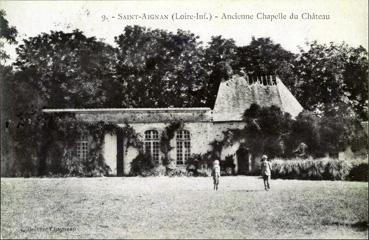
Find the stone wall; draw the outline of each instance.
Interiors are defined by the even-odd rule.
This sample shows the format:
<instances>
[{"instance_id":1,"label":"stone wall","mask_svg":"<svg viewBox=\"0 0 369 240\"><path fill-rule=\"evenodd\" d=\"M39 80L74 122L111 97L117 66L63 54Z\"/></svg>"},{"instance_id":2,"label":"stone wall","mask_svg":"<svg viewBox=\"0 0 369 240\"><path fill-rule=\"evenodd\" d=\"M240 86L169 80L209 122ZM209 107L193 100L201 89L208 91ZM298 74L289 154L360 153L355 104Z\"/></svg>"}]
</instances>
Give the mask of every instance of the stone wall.
<instances>
[{"instance_id":1,"label":"stone wall","mask_svg":"<svg viewBox=\"0 0 369 240\"><path fill-rule=\"evenodd\" d=\"M103 153L102 153L106 164L109 166L112 171L111 173L112 175L116 175L117 173L117 136L114 134L105 134L104 139L103 149Z\"/></svg>"},{"instance_id":2,"label":"stone wall","mask_svg":"<svg viewBox=\"0 0 369 240\"><path fill-rule=\"evenodd\" d=\"M159 123L175 121L192 122L208 122L212 120L212 116L210 108L133 108L121 109L123 108L110 109L44 109L43 111L47 113L60 113L62 112L75 113L77 118L78 119L85 122L95 122L102 121L120 124L122 124L126 122L131 123Z\"/></svg>"},{"instance_id":3,"label":"stone wall","mask_svg":"<svg viewBox=\"0 0 369 240\"><path fill-rule=\"evenodd\" d=\"M191 154L203 154L210 150L209 144L212 139L212 125L211 110L208 108L155 108L141 109L136 109L47 109L43 111L48 113L67 112L72 112L76 114L77 119L86 122L97 122L101 121L118 124L122 128L127 122L139 135L139 140L144 141L144 133L148 130L157 130L160 137L167 126L174 121L180 121L184 123L184 129L190 131L191 137ZM117 174L117 135L106 134L104 137L103 156L107 165L111 168L113 176ZM124 151L123 170L125 175L129 175L131 162L139 153L139 149L129 146L125 142L122 147ZM176 154L175 146L176 144L175 139L171 139L170 145L174 148L169 153L169 158L176 159ZM160 157L163 157L162 152Z\"/></svg>"},{"instance_id":4,"label":"stone wall","mask_svg":"<svg viewBox=\"0 0 369 240\"><path fill-rule=\"evenodd\" d=\"M190 131L191 137L191 154L204 154L207 152L212 150L210 143L215 140L221 141L224 137L223 132L230 129L241 129L245 127L245 122L231 122L203 123L199 123L184 123L184 129ZM112 170L112 175L117 175L117 161L116 157L117 151L117 137L114 135L106 134L104 140L103 155L106 163ZM170 123L131 123L129 124L139 135L140 141L144 142L144 133L148 130L157 130L160 136L165 129ZM131 146L127 148L126 144L125 146L122 146L124 150L124 175L129 175L132 160L139 154L139 149ZM225 146L222 150L221 155L221 161L225 160L227 156L233 156L236 174L238 170L238 161L236 153L240 146L240 142L235 142L229 146ZM169 157L172 159L176 159L176 142L174 137L170 142L170 146L174 148L169 152ZM253 171L259 167L258 158L261 156L253 156L250 158L251 170ZM164 156L161 152L160 158ZM123 128L124 124L119 125Z\"/></svg>"},{"instance_id":5,"label":"stone wall","mask_svg":"<svg viewBox=\"0 0 369 240\"><path fill-rule=\"evenodd\" d=\"M210 122L189 122L184 124L183 129L190 131L191 143L191 154L203 154L210 150L210 142L212 137L211 133L212 125ZM107 165L109 165L112 170L112 174L116 176L117 170L117 159L116 161L117 147L116 136L114 135L106 134L104 140L104 151L103 155L105 159ZM154 130L158 131L160 137L165 129L171 123L128 123L139 135L139 140L143 142L144 140L144 135L145 131L150 130ZM124 164L123 168L124 172L124 175L128 175L130 172L130 166L132 161L139 153L139 149L131 146L127 147L126 143L125 146L122 146L124 150ZM174 137L170 142L170 146L174 148L169 152L169 156L172 160L176 158L176 142ZM164 156L163 153L159 153L161 158ZM117 125L123 127L125 124L119 124Z\"/></svg>"}]
</instances>

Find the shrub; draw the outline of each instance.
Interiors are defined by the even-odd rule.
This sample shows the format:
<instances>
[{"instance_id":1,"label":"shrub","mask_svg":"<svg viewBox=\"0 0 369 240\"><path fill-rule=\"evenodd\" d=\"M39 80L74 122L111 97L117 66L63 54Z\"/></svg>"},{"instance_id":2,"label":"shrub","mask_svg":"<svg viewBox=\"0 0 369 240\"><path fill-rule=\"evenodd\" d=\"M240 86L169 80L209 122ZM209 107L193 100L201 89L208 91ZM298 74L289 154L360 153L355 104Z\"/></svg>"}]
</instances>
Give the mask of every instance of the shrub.
<instances>
[{"instance_id":1,"label":"shrub","mask_svg":"<svg viewBox=\"0 0 369 240\"><path fill-rule=\"evenodd\" d=\"M167 168L166 174L168 174L166 175L170 177L179 176L188 176L188 173L185 167L176 167L172 168Z\"/></svg>"},{"instance_id":2,"label":"shrub","mask_svg":"<svg viewBox=\"0 0 369 240\"><path fill-rule=\"evenodd\" d=\"M212 159L209 153L205 154L192 154L186 162L186 169L190 176L202 176L208 174L203 170L208 168L209 165L210 167L212 163Z\"/></svg>"},{"instance_id":3,"label":"shrub","mask_svg":"<svg viewBox=\"0 0 369 240\"><path fill-rule=\"evenodd\" d=\"M65 167L66 175L67 177L74 176L82 176L85 174L84 170L84 166L83 164L77 157L73 156L71 157L66 159L65 162Z\"/></svg>"},{"instance_id":4,"label":"shrub","mask_svg":"<svg viewBox=\"0 0 369 240\"><path fill-rule=\"evenodd\" d=\"M186 175L191 176L204 176L206 177L211 175L211 170L213 162L213 159L215 159L214 154L213 156L211 152L209 152L205 154L192 154L186 162L186 169L188 174ZM224 161L220 161L221 173L223 175L234 175L235 173L235 167L234 160L232 155L228 155L230 156L226 156Z\"/></svg>"},{"instance_id":5,"label":"shrub","mask_svg":"<svg viewBox=\"0 0 369 240\"><path fill-rule=\"evenodd\" d=\"M352 168L351 169L350 174L349 172L348 180L355 181L368 181L368 164L367 162L363 162L361 163L354 163Z\"/></svg>"},{"instance_id":6,"label":"shrub","mask_svg":"<svg viewBox=\"0 0 369 240\"><path fill-rule=\"evenodd\" d=\"M314 159L309 159L305 160L301 159L285 160L277 159L272 161L272 178L293 179L316 180L349 180L366 181L367 177L368 163L360 161L356 162L347 160L341 160L328 158Z\"/></svg>"},{"instance_id":7,"label":"shrub","mask_svg":"<svg viewBox=\"0 0 369 240\"><path fill-rule=\"evenodd\" d=\"M307 146L305 154L318 158L326 155L335 156L340 152L351 146L353 152L359 152L366 148L368 143L366 134L359 120L354 116L345 112L326 113L322 116L310 111L303 111L294 120L288 115L275 106L263 107L253 103L244 113L243 118L246 123L246 127L240 130L232 129L228 130L225 136L225 140L237 141L242 138L253 155L266 154L270 157L291 157L295 156L296 149L301 142L304 142ZM225 144L223 139L220 145Z\"/></svg>"},{"instance_id":8,"label":"shrub","mask_svg":"<svg viewBox=\"0 0 369 240\"><path fill-rule=\"evenodd\" d=\"M159 166L161 165L154 167L150 169L142 170L140 174L138 175L146 177L149 176L161 176L165 175L166 171L166 168L163 166Z\"/></svg>"},{"instance_id":9,"label":"shrub","mask_svg":"<svg viewBox=\"0 0 369 240\"><path fill-rule=\"evenodd\" d=\"M222 173L225 175L234 175L235 173L235 167L234 160L232 155L228 155L230 156L226 156L224 161L220 161L220 165Z\"/></svg>"},{"instance_id":10,"label":"shrub","mask_svg":"<svg viewBox=\"0 0 369 240\"><path fill-rule=\"evenodd\" d=\"M198 176L204 177L208 177L211 176L212 170L211 168L205 168L198 170Z\"/></svg>"},{"instance_id":11,"label":"shrub","mask_svg":"<svg viewBox=\"0 0 369 240\"><path fill-rule=\"evenodd\" d=\"M131 164L130 175L137 176L137 175L144 176L149 176L151 172L154 168L155 166L153 161L150 155L146 153L139 153L136 158L132 160Z\"/></svg>"}]
</instances>

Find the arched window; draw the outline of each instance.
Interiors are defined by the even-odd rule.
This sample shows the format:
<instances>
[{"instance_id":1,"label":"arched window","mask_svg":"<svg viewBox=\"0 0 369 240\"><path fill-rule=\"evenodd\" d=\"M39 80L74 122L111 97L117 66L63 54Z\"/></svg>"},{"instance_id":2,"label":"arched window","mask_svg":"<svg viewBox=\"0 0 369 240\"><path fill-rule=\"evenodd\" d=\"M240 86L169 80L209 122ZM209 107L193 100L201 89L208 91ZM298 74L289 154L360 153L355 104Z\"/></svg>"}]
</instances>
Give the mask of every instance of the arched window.
<instances>
[{"instance_id":1,"label":"arched window","mask_svg":"<svg viewBox=\"0 0 369 240\"><path fill-rule=\"evenodd\" d=\"M86 161L88 157L89 147L88 138L86 134L83 134L76 143L76 154L78 158L82 161Z\"/></svg>"},{"instance_id":2,"label":"arched window","mask_svg":"<svg viewBox=\"0 0 369 240\"><path fill-rule=\"evenodd\" d=\"M180 165L185 163L188 159L190 157L191 151L191 145L190 132L186 130L179 130L178 132L177 130L176 140L177 156L176 163Z\"/></svg>"},{"instance_id":3,"label":"arched window","mask_svg":"<svg viewBox=\"0 0 369 240\"><path fill-rule=\"evenodd\" d=\"M153 159L156 162L154 163L159 163L160 158L159 155L159 136L158 131L154 130L149 130L145 132L144 151L149 154L150 154Z\"/></svg>"}]
</instances>

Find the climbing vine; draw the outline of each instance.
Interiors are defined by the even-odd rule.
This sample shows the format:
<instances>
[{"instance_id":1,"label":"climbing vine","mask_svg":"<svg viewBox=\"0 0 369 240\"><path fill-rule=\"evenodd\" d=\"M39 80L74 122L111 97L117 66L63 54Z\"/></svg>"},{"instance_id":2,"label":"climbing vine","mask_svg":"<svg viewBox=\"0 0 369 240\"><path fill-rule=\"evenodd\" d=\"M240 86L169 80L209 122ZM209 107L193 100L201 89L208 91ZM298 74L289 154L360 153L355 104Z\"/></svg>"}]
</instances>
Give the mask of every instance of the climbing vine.
<instances>
[{"instance_id":1,"label":"climbing vine","mask_svg":"<svg viewBox=\"0 0 369 240\"><path fill-rule=\"evenodd\" d=\"M213 140L213 141L209 143L212 147L212 151L209 152L210 155L214 158L220 158L223 148L229 146L233 145L236 142L240 141L240 139L244 139L245 138L244 131L243 133L242 129L228 129L225 131L223 131L223 136L224 136L222 140Z\"/></svg>"},{"instance_id":2,"label":"climbing vine","mask_svg":"<svg viewBox=\"0 0 369 240\"><path fill-rule=\"evenodd\" d=\"M46 117L49 124L45 125L46 138L42 139L43 144L40 148L40 162L41 170L38 175L52 175L85 176L95 176L108 175L111 170L106 164L103 157L102 152L105 134L122 134L126 140L127 147L132 146L141 149L142 143L139 138L139 134L137 134L131 126L127 123L123 126L119 126L114 123L101 121L92 123L79 121L73 114L54 114ZM76 142L83 136L87 136L89 144L89 148L87 160L78 159L75 150Z\"/></svg>"},{"instance_id":3,"label":"climbing vine","mask_svg":"<svg viewBox=\"0 0 369 240\"><path fill-rule=\"evenodd\" d=\"M161 152L164 154L163 163L163 165L168 165L171 161L168 156L169 152L174 148L170 146L170 142L172 138L173 139L177 130L183 128L184 125L182 121L173 121L175 122L171 122L167 127L166 126L161 136L160 147Z\"/></svg>"}]
</instances>

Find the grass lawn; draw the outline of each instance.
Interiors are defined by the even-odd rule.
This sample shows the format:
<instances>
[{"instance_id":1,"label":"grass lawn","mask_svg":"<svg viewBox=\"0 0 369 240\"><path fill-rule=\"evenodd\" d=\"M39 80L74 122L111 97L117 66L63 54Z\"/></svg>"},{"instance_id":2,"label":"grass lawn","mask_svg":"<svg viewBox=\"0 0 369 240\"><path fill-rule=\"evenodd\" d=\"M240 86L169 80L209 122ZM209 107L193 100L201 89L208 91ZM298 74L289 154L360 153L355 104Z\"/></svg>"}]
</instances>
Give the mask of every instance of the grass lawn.
<instances>
[{"instance_id":1,"label":"grass lawn","mask_svg":"<svg viewBox=\"0 0 369 240\"><path fill-rule=\"evenodd\" d=\"M264 191L262 180L257 177L222 177L219 191L213 191L211 178L193 177L104 178L12 178L1 178L1 238L159 238L364 238L368 238L368 183L364 182L282 180L271 180L271 191Z\"/></svg>"}]
</instances>

